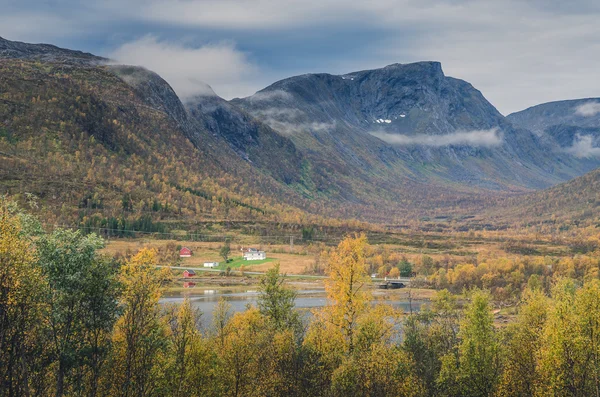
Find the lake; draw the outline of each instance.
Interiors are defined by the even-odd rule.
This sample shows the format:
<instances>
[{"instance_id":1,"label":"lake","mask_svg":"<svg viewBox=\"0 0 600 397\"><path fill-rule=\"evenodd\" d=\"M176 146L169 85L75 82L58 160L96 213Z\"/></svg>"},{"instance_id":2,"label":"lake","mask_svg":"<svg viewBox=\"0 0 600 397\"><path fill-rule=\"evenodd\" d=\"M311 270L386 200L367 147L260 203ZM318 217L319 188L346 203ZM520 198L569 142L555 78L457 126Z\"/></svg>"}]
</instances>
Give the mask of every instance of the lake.
<instances>
[{"instance_id":1,"label":"lake","mask_svg":"<svg viewBox=\"0 0 600 397\"><path fill-rule=\"evenodd\" d=\"M183 302L186 297L190 299L192 306L202 312L201 324L202 328L206 328L212 323L213 313L219 299L224 298L231 306L233 312L245 311L248 305L257 305L257 300L260 293L256 290L235 291L233 290L220 290L205 288L194 289L188 292L180 293L167 293L160 301L161 304L177 304ZM327 300L324 289L312 289L298 290L295 303L296 307L308 314L310 309L322 307L327 304ZM394 300L389 299L374 299L373 303L383 303L391 305L395 308L409 312L410 310L410 303L404 300ZM412 311L418 311L424 302L412 302Z\"/></svg>"}]
</instances>

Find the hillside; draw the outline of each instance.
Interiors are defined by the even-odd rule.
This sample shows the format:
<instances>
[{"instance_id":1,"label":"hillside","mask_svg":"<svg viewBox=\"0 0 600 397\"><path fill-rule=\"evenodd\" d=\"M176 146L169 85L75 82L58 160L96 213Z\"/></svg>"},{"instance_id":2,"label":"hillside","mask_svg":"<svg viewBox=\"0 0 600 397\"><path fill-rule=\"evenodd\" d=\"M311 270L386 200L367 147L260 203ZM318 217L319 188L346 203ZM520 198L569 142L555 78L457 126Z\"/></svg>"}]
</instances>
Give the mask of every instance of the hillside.
<instances>
[{"instance_id":1,"label":"hillside","mask_svg":"<svg viewBox=\"0 0 600 397\"><path fill-rule=\"evenodd\" d=\"M343 75L313 74L284 79L247 98L227 101L215 95L198 96L182 103L168 83L155 73L139 67L116 65L101 57L51 46L12 42L0 39L0 180L2 192L24 199L26 192L39 196L48 222L123 229L135 227L156 231L175 229L205 222L228 220L306 223L357 219L395 225L425 217L479 215L499 199L556 184L593 168L597 160L580 158L527 129L514 127L471 84L445 76L438 62L398 65Z\"/></svg>"},{"instance_id":2,"label":"hillside","mask_svg":"<svg viewBox=\"0 0 600 397\"><path fill-rule=\"evenodd\" d=\"M498 225L511 225L515 227L522 227L535 226L539 229L539 225L551 232L574 230L592 226L592 234L600 223L600 168L569 181L547 189L522 196L501 200L495 205L488 208L480 215L485 217L489 222Z\"/></svg>"},{"instance_id":3,"label":"hillside","mask_svg":"<svg viewBox=\"0 0 600 397\"><path fill-rule=\"evenodd\" d=\"M286 214L292 217L303 212L283 204L275 198L285 196L290 204L301 198L267 174L251 166L225 144L187 118L181 103L181 119L151 102L161 94L155 90L153 96L126 83L111 66L92 67L59 63L3 59L0 63L0 181L3 192L19 196L28 191L39 196L49 223L80 224L89 227L132 228L159 231L165 228L158 222L176 227L177 223L188 224L191 220L259 217L266 220ZM195 133L196 146L186 135L186 131Z\"/></svg>"}]
</instances>

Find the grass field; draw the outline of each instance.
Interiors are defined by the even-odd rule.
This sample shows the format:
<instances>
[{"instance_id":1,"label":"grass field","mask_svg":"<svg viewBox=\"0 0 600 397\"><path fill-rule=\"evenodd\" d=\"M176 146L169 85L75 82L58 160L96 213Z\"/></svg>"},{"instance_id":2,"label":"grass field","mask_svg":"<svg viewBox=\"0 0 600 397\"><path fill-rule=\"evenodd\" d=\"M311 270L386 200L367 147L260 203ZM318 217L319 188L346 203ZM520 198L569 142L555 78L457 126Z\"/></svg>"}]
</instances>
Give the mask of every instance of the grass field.
<instances>
[{"instance_id":1,"label":"grass field","mask_svg":"<svg viewBox=\"0 0 600 397\"><path fill-rule=\"evenodd\" d=\"M232 269L236 269L242 267L240 266L248 267L252 266L253 271L256 266L264 264L278 261L278 258L267 258L263 260L257 260L247 261L241 257L231 258L229 263L225 264L225 262L221 261L218 269L226 269L228 266Z\"/></svg>"},{"instance_id":2,"label":"grass field","mask_svg":"<svg viewBox=\"0 0 600 397\"><path fill-rule=\"evenodd\" d=\"M373 250L401 255L415 264L425 254L437 261L463 263L469 261L483 261L489 258L505 257L510 260L519 258L523 255L540 258L570 256L574 254L568 239L561 240L547 236L533 235L511 236L494 233L464 233L446 234L442 233L412 234L395 233L384 236L371 242ZM228 264L234 270L243 265L249 270L264 272L279 262L281 272L290 275L310 274L314 268L320 247L298 244L292 249L290 245L255 242L251 244L236 239L231 245L230 258L234 260ZM223 242L195 242L171 240L137 239L110 239L103 251L108 255L134 253L145 247L165 250L168 244L176 259L175 246L187 246L193 251L193 257L179 259L179 265L183 267L203 267L204 262L221 262L219 269L225 270L227 266L223 262L220 252ZM266 252L268 260L258 261L244 261L241 256L241 248L253 247Z\"/></svg>"},{"instance_id":3,"label":"grass field","mask_svg":"<svg viewBox=\"0 0 600 397\"><path fill-rule=\"evenodd\" d=\"M193 251L193 256L188 258L181 258L180 267L203 267L204 262L220 262L218 269L226 270L225 264L219 253L222 243L208 242L181 242L173 240L129 239L111 239L102 252L111 255L118 253L135 252L145 247L159 249L171 243L188 247ZM256 248L267 251L267 260L245 261L241 256L240 247L232 245L230 259L234 260L228 264L232 269L236 269L243 265L247 268L257 271L266 271L278 262L282 273L291 274L303 274L314 264L314 257L306 253L302 247L297 247L297 252L289 252L289 245L256 245Z\"/></svg>"}]
</instances>

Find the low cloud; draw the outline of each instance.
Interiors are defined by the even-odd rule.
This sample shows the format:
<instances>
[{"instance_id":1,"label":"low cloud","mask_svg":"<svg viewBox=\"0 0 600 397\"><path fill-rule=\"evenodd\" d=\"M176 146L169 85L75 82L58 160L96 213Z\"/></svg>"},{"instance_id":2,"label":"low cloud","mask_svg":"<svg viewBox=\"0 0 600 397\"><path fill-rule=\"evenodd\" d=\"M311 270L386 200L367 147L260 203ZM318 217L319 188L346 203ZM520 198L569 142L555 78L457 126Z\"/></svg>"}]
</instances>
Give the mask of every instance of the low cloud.
<instances>
[{"instance_id":1,"label":"low cloud","mask_svg":"<svg viewBox=\"0 0 600 397\"><path fill-rule=\"evenodd\" d=\"M264 119L266 120L261 120L272 128L277 131L283 134L288 135L292 135L305 132L316 132L318 133L327 132L335 128L335 123L322 123L318 122L304 123L298 123L284 122L273 119Z\"/></svg>"},{"instance_id":2,"label":"low cloud","mask_svg":"<svg viewBox=\"0 0 600 397\"><path fill-rule=\"evenodd\" d=\"M183 100L199 95L215 95L208 85L209 83L221 97L230 98L239 94L246 95L256 91L256 87L249 86L247 81L252 81L257 73L257 69L247 58L245 54L239 51L230 43L221 43L205 45L200 47L190 47L177 43L162 41L153 36L146 36L137 40L124 44L110 54L110 58L114 59L120 63L143 66L157 73L166 80Z\"/></svg>"},{"instance_id":3,"label":"low cloud","mask_svg":"<svg viewBox=\"0 0 600 397\"><path fill-rule=\"evenodd\" d=\"M335 122L331 123L323 122L307 122L303 121L305 113L299 109L289 108L268 108L254 111L253 110L252 115L275 130L283 134L290 135L306 132L327 132L335 128ZM287 92L279 91L280 93L287 94ZM270 93L263 93L266 94L272 94ZM272 92L277 93L277 91Z\"/></svg>"},{"instance_id":4,"label":"low cloud","mask_svg":"<svg viewBox=\"0 0 600 397\"><path fill-rule=\"evenodd\" d=\"M577 135L574 141L572 146L565 151L571 154L576 157L581 158L585 158L600 157L600 147L594 147L594 140L593 136L589 135Z\"/></svg>"},{"instance_id":5,"label":"low cloud","mask_svg":"<svg viewBox=\"0 0 600 397\"><path fill-rule=\"evenodd\" d=\"M442 135L429 135L425 134L409 135L394 134L390 133L374 132L370 134L390 144L407 146L412 145L438 147L459 145L463 146L486 147L491 147L501 145L503 141L501 134L497 128L486 130L481 130L462 132L458 132Z\"/></svg>"},{"instance_id":6,"label":"low cloud","mask_svg":"<svg viewBox=\"0 0 600 397\"><path fill-rule=\"evenodd\" d=\"M269 108L253 111L252 114L256 117L262 119L273 119L277 120L284 119L296 119L304 115L305 113L299 109L289 108Z\"/></svg>"},{"instance_id":7,"label":"low cloud","mask_svg":"<svg viewBox=\"0 0 600 397\"><path fill-rule=\"evenodd\" d=\"M600 102L588 102L577 106L575 109L576 114L586 117L589 117L594 116L600 113Z\"/></svg>"},{"instance_id":8,"label":"low cloud","mask_svg":"<svg viewBox=\"0 0 600 397\"><path fill-rule=\"evenodd\" d=\"M258 92L248 98L251 101L257 102L268 101L279 99L284 100L288 100L293 98L290 93L282 90L274 90L272 91L266 91Z\"/></svg>"}]
</instances>

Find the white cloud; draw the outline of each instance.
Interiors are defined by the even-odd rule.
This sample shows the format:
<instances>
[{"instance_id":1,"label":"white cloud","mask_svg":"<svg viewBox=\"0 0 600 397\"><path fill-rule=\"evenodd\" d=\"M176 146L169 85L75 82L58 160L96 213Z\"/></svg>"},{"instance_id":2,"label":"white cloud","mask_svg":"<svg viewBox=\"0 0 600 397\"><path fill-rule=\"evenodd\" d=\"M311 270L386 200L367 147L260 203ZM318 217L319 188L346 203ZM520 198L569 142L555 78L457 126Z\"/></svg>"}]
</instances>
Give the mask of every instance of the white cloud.
<instances>
[{"instance_id":1,"label":"white cloud","mask_svg":"<svg viewBox=\"0 0 600 397\"><path fill-rule=\"evenodd\" d=\"M428 135L424 134L408 135L394 134L390 133L374 132L370 134L388 143L395 145L409 146L410 145L439 147L455 145L481 147L491 147L501 145L503 140L497 128L487 130L463 131L442 135Z\"/></svg>"},{"instance_id":2,"label":"white cloud","mask_svg":"<svg viewBox=\"0 0 600 397\"><path fill-rule=\"evenodd\" d=\"M576 107L576 111L575 109L576 114L586 117L589 117L594 116L600 113L600 102L587 102Z\"/></svg>"},{"instance_id":3,"label":"white cloud","mask_svg":"<svg viewBox=\"0 0 600 397\"><path fill-rule=\"evenodd\" d=\"M600 157L600 147L593 147L593 137L589 135L577 135L574 141L572 146L565 150L569 153L577 157L582 158Z\"/></svg>"},{"instance_id":4,"label":"white cloud","mask_svg":"<svg viewBox=\"0 0 600 397\"><path fill-rule=\"evenodd\" d=\"M312 22L330 20L335 14L331 11L336 11L340 16L346 14L345 10L353 10L351 4L341 0L317 1L313 0L297 1L273 0L156 0L139 2L138 16L144 19L179 25L195 26L205 28L245 30L246 29L259 30L286 29L293 27L310 25Z\"/></svg>"},{"instance_id":5,"label":"white cloud","mask_svg":"<svg viewBox=\"0 0 600 397\"><path fill-rule=\"evenodd\" d=\"M71 37L78 42L87 38L105 48L133 31L152 31L179 36L236 38L241 45L251 48L260 42L258 53L270 52L260 64L281 65L276 59L285 58L290 50L311 57L311 66L286 66L275 75L259 72L259 78L236 80L230 83L204 78L220 95L228 97L249 95L263 83L274 81L277 77L315 71L339 74L399 62L403 63L424 60L440 60L447 75L468 80L505 114L547 101L598 96L600 81L597 77L597 66L600 61L600 2L593 0L560 1L556 0L368 0L353 1L341 0L112 0L85 2L66 0L44 4L34 0L7 2L0 17L1 33L14 40L67 42L61 38ZM306 37L306 48L284 50L286 39ZM243 53L237 59L246 71L252 64ZM325 48L345 48L344 54L334 50L329 58ZM232 45L223 45L234 53L240 54ZM177 45L170 46L188 50L198 49ZM184 77L183 89L188 84Z\"/></svg>"},{"instance_id":6,"label":"white cloud","mask_svg":"<svg viewBox=\"0 0 600 397\"><path fill-rule=\"evenodd\" d=\"M330 131L336 127L336 123L326 123L318 122L302 123L284 122L276 120L271 118L261 120L275 130L283 134L290 135L308 132L312 132L321 133Z\"/></svg>"},{"instance_id":7,"label":"white cloud","mask_svg":"<svg viewBox=\"0 0 600 397\"><path fill-rule=\"evenodd\" d=\"M446 74L469 81L505 114L547 101L595 96L600 89L596 66L600 60L600 25L597 21L600 16L600 3L592 0L578 0L560 5L559 1L485 0L478 1L458 0L373 0L367 1L321 0L289 1L279 0L155 0L141 3L136 11L141 19L148 21L227 31L275 31L350 26L358 34L364 30L378 32L375 40L370 42L368 48L354 48L347 59L331 59L320 62L327 67L323 72L342 73L399 62L403 63L424 60L438 60L442 62ZM352 39L352 33L348 33L348 40Z\"/></svg>"},{"instance_id":8,"label":"white cloud","mask_svg":"<svg viewBox=\"0 0 600 397\"><path fill-rule=\"evenodd\" d=\"M143 66L157 73L167 81L182 99L186 99L196 95L211 95L211 90L207 89L207 82L221 96L228 98L238 95L248 95L256 91L258 82L254 82L259 70L250 62L245 54L239 51L230 43L209 44L198 47L190 47L175 43L160 41L155 36L146 36L137 40L124 44L110 54L110 58L114 59L120 63Z\"/></svg>"}]
</instances>

